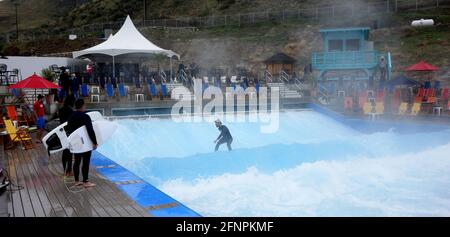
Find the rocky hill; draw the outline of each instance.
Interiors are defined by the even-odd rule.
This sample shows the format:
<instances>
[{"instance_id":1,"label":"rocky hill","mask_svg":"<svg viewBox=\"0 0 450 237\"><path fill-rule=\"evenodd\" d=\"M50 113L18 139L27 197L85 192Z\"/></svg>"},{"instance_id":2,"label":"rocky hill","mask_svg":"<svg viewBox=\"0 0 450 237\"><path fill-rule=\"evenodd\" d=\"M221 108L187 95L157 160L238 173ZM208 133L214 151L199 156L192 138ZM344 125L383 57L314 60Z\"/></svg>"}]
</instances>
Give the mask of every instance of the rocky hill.
<instances>
[{"instance_id":1,"label":"rocky hill","mask_svg":"<svg viewBox=\"0 0 450 237\"><path fill-rule=\"evenodd\" d=\"M297 71L310 62L311 52L320 50L321 44L319 29L326 27L341 27L368 26L374 28L371 32L370 39L375 42L375 49L392 52L394 64L394 70L401 70L406 66L419 60L424 59L440 67L448 67L450 63L450 12L449 8L441 8L422 11L403 12L395 14L368 16L361 19L348 18L337 21L329 21L325 22L309 21L264 22L241 26L227 26L191 29L149 28L141 28L142 32L152 41L164 48L169 48L181 54L183 60L188 62L195 61L204 68L218 67L231 68L242 66L257 72L264 68L262 61L278 52L283 52L297 59ZM296 1L282 0L278 1L256 0L229 0L225 1L201 0L184 1L170 0L153 0L148 3L148 18L170 18L184 16L196 16L216 14L227 14L260 11L267 9L296 9L303 7L331 4L339 1L318 1L306 0ZM138 21L143 14L142 1L126 1L114 0L106 1L92 0L68 10L67 14L58 17L55 21L66 27L71 27L97 21L104 22L122 18L127 14L132 13L133 20ZM43 55L67 52L86 48L103 41L97 37L86 37L71 41L54 37L49 37L50 39L16 43L0 44L0 52L6 55ZM437 26L429 28L414 28L408 27L412 19L431 18L435 20Z\"/></svg>"}]
</instances>

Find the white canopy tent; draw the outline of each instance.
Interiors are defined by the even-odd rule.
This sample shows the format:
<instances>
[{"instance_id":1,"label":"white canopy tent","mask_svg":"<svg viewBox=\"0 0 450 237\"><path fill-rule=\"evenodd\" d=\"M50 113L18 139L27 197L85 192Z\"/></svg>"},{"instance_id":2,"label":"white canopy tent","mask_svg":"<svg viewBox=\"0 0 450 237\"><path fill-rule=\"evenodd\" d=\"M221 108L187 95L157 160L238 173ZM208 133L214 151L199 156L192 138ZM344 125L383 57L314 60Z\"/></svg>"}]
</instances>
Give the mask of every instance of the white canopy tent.
<instances>
[{"instance_id":1,"label":"white canopy tent","mask_svg":"<svg viewBox=\"0 0 450 237\"><path fill-rule=\"evenodd\" d=\"M121 29L116 34L111 36L104 42L100 44L90 48L81 51L77 51L73 52L73 58L88 58L92 59L98 56L102 56L107 55L112 57L113 63L113 77L115 77L115 57L120 55L133 54L161 54L165 55L171 59L175 55L179 60L179 55L170 50L163 49L157 46L145 38L137 29L128 15Z\"/></svg>"}]
</instances>

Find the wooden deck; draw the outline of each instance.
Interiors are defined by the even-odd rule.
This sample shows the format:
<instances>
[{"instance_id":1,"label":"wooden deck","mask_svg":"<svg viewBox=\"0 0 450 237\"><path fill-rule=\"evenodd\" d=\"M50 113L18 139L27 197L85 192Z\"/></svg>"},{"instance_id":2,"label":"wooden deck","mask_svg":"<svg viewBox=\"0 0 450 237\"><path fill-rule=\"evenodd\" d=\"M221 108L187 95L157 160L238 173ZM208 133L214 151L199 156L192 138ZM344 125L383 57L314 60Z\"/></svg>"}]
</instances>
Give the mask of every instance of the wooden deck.
<instances>
[{"instance_id":1,"label":"wooden deck","mask_svg":"<svg viewBox=\"0 0 450 237\"><path fill-rule=\"evenodd\" d=\"M90 175L90 180L98 185L94 187L85 189L80 187L70 188L73 185L64 182L61 175L62 173L61 154L54 154L49 157L42 144L35 144L35 149L24 150L19 146L12 150L3 151L3 141L0 146L0 166L4 166L8 170L10 178L13 184L24 187L20 189L16 186L11 187L13 191L6 191L0 198L0 216L21 217L115 217L131 216L135 217L150 216L145 209L138 205L117 188L115 184L101 177L91 166Z\"/></svg>"}]
</instances>

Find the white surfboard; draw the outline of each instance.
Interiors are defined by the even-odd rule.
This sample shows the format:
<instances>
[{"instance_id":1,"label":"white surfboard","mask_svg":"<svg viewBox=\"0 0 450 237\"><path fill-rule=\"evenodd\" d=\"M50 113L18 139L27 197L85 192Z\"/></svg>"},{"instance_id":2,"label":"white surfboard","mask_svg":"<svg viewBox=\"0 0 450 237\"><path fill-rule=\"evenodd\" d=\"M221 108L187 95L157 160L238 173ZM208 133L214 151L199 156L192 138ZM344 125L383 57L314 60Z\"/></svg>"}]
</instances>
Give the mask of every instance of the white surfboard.
<instances>
[{"instance_id":1,"label":"white surfboard","mask_svg":"<svg viewBox=\"0 0 450 237\"><path fill-rule=\"evenodd\" d=\"M64 127L67 126L67 122L65 122L54 129L44 136L42 140L44 146L50 154L56 153L68 148L69 144L67 139L67 135L65 130ZM97 111L87 112L93 122L95 121L104 120L103 116Z\"/></svg>"},{"instance_id":2,"label":"white surfboard","mask_svg":"<svg viewBox=\"0 0 450 237\"><path fill-rule=\"evenodd\" d=\"M93 150L93 144L84 125L76 130L69 136L67 140L69 144L69 148L71 153L82 153ZM110 121L104 120L99 120L94 122L93 123L93 128L95 133L98 146L102 145L105 141L111 137L116 130L118 126L116 123Z\"/></svg>"}]
</instances>

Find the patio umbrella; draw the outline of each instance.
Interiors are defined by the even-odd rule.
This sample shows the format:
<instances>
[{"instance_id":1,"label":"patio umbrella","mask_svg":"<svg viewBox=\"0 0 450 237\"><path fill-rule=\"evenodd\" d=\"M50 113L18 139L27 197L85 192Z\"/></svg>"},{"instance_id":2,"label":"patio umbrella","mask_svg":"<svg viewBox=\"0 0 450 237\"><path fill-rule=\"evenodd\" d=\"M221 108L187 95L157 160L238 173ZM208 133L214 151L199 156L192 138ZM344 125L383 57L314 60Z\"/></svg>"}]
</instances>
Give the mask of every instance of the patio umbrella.
<instances>
[{"instance_id":1,"label":"patio umbrella","mask_svg":"<svg viewBox=\"0 0 450 237\"><path fill-rule=\"evenodd\" d=\"M440 69L428 63L423 60L421 60L421 61L405 69L405 71L410 72L432 72L437 71ZM432 75L430 74L428 74L429 76L428 80L431 80Z\"/></svg>"},{"instance_id":2,"label":"patio umbrella","mask_svg":"<svg viewBox=\"0 0 450 237\"><path fill-rule=\"evenodd\" d=\"M36 89L56 89L60 88L59 86L54 84L55 83L50 82L34 73L33 75L13 85L9 86L9 89L35 89L35 98L36 96Z\"/></svg>"},{"instance_id":3,"label":"patio umbrella","mask_svg":"<svg viewBox=\"0 0 450 237\"><path fill-rule=\"evenodd\" d=\"M436 67L430 64L429 64L423 60L421 60L421 61L407 68L406 71L436 71L440 69Z\"/></svg>"}]
</instances>

